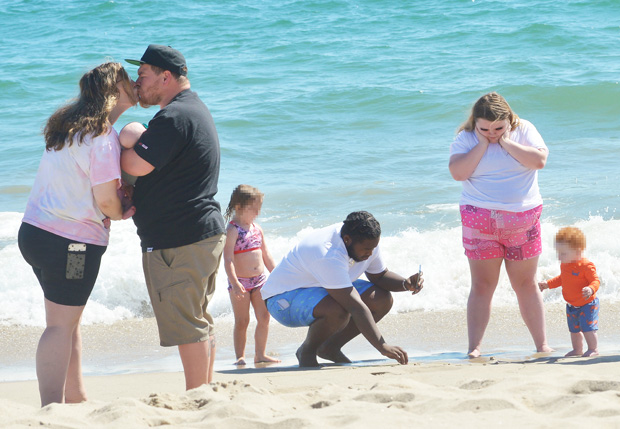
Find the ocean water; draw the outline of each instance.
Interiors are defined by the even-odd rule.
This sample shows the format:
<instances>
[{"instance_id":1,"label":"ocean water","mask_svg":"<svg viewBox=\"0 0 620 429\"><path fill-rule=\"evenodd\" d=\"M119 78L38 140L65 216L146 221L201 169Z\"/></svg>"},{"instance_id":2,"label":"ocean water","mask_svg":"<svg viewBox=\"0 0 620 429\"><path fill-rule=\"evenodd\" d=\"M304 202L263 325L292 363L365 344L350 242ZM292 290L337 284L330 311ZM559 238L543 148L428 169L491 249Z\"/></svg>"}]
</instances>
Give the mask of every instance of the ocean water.
<instances>
[{"instance_id":1,"label":"ocean water","mask_svg":"<svg viewBox=\"0 0 620 429\"><path fill-rule=\"evenodd\" d=\"M516 112L537 126L551 151L548 163L538 176L545 203L543 214L544 252L540 260L539 278L547 278L560 272L553 248L553 236L558 228L572 223L584 229L588 239L587 256L596 263L603 285L599 294L602 301L618 302L620 287L620 195L620 85L620 1L495 0L438 0L431 2L391 2L378 0L238 1L223 2L136 0L98 1L4 0L0 5L0 57L0 325L44 326L43 300L40 288L17 248L16 235L44 145L40 131L51 112L77 94L77 83L82 73L104 61L140 57L149 43L168 44L182 51L188 60L191 84L212 111L222 146L222 166L218 199L224 207L234 186L244 182L259 187L266 195L260 223L277 260L301 237L317 228L343 220L349 212L364 209L374 214L383 226L382 243L391 270L409 276L422 264L426 287L418 297L398 296L392 313L464 309L469 291L469 270L460 243L458 204L461 186L448 173L449 146L475 99L492 89L504 95ZM83 321L87 325L151 316L141 268L139 244L132 221L113 223L111 242ZM219 318L232 318L223 269L211 311ZM495 306L515 306L516 300L504 273L494 301ZM117 123L117 128L130 121L147 122L157 108L129 110ZM545 293L547 302L562 302L559 291ZM125 64L135 78L136 67Z\"/></svg>"}]
</instances>

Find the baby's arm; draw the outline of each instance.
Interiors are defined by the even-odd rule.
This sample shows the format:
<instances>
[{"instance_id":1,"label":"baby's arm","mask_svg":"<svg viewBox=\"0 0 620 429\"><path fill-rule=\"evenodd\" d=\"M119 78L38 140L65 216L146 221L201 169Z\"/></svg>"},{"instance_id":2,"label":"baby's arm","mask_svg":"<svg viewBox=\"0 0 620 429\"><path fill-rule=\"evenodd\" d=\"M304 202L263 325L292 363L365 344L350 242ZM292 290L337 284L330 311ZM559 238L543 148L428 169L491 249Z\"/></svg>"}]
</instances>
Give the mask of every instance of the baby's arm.
<instances>
[{"instance_id":1,"label":"baby's arm","mask_svg":"<svg viewBox=\"0 0 620 429\"><path fill-rule=\"evenodd\" d=\"M237 298L241 298L246 291L242 284L239 282L234 265L234 247L239 234L237 230L233 225L228 225L226 232L226 240L223 252L224 262L224 267L230 283L232 286L232 291Z\"/></svg>"},{"instance_id":2,"label":"baby's arm","mask_svg":"<svg viewBox=\"0 0 620 429\"><path fill-rule=\"evenodd\" d=\"M582 294L584 298L588 298L597 292L600 286L600 281L597 274L596 269L593 263L589 262L586 267L585 271L585 275L587 282L588 280L588 285L582 289Z\"/></svg>"},{"instance_id":3,"label":"baby's arm","mask_svg":"<svg viewBox=\"0 0 620 429\"><path fill-rule=\"evenodd\" d=\"M119 138L120 142L124 149L132 149L146 129L141 123L137 122L130 122L124 126L119 134Z\"/></svg>"},{"instance_id":4,"label":"baby's arm","mask_svg":"<svg viewBox=\"0 0 620 429\"><path fill-rule=\"evenodd\" d=\"M539 282L538 284L540 291L542 291L549 288L547 281L541 281L543 282Z\"/></svg>"},{"instance_id":5,"label":"baby's arm","mask_svg":"<svg viewBox=\"0 0 620 429\"><path fill-rule=\"evenodd\" d=\"M275 261L268 249L265 238L262 228L258 225L256 225L259 229L262 236L262 243L261 250L262 254L263 262L268 271L272 272L275 267Z\"/></svg>"}]
</instances>

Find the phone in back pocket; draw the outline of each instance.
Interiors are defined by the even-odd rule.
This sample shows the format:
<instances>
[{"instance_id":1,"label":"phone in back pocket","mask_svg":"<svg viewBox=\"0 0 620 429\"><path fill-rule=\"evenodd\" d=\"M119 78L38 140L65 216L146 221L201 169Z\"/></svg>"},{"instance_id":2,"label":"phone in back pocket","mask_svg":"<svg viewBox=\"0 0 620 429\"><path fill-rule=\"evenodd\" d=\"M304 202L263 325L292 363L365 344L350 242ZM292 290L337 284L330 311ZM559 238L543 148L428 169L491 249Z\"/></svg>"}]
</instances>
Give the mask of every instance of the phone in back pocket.
<instances>
[{"instance_id":1,"label":"phone in back pocket","mask_svg":"<svg viewBox=\"0 0 620 429\"><path fill-rule=\"evenodd\" d=\"M86 254L87 246L83 243L70 243L68 246L67 260L66 271L66 279L83 279L84 275Z\"/></svg>"}]
</instances>

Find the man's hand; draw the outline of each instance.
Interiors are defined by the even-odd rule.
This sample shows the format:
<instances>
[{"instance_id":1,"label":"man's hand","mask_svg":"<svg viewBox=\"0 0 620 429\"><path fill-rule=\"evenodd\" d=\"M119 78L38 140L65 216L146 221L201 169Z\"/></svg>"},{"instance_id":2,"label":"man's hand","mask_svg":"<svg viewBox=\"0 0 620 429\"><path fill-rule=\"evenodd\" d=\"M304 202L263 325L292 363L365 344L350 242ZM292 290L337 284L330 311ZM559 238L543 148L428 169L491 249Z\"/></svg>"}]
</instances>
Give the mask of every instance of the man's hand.
<instances>
[{"instance_id":1,"label":"man's hand","mask_svg":"<svg viewBox=\"0 0 620 429\"><path fill-rule=\"evenodd\" d=\"M423 286L424 280L422 276L422 272L415 274L404 280L403 285L404 288L412 292L412 296L418 293L422 290Z\"/></svg>"},{"instance_id":2,"label":"man's hand","mask_svg":"<svg viewBox=\"0 0 620 429\"><path fill-rule=\"evenodd\" d=\"M408 356L406 351L401 348L397 346L392 346L384 343L380 351L382 355L383 355L389 358L394 359L400 364L406 365L408 362Z\"/></svg>"}]
</instances>

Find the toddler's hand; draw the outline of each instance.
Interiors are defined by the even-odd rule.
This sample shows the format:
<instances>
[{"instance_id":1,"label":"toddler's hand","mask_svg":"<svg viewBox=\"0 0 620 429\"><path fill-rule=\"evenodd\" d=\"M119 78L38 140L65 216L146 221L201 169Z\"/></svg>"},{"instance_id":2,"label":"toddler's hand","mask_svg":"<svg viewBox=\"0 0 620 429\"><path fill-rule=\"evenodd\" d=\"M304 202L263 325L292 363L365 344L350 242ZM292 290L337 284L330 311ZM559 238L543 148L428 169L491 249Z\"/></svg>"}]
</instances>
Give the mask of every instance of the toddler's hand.
<instances>
[{"instance_id":1,"label":"toddler's hand","mask_svg":"<svg viewBox=\"0 0 620 429\"><path fill-rule=\"evenodd\" d=\"M593 295L593 291L591 287L587 286L582 289L582 295L584 298L588 298Z\"/></svg>"},{"instance_id":2,"label":"toddler's hand","mask_svg":"<svg viewBox=\"0 0 620 429\"><path fill-rule=\"evenodd\" d=\"M540 291L542 291L546 289L548 289L548 283L545 281L541 282L538 283L538 284Z\"/></svg>"}]
</instances>

